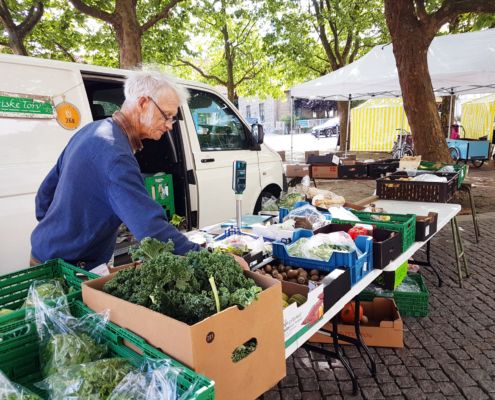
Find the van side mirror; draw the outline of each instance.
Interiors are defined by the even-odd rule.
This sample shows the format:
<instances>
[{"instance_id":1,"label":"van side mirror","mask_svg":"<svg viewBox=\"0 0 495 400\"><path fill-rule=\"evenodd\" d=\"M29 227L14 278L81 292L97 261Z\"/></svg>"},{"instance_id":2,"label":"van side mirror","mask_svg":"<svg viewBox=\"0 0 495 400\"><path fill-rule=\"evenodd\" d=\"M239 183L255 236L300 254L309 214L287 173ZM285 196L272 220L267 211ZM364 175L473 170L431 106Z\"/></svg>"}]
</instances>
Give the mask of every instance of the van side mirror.
<instances>
[{"instance_id":1,"label":"van side mirror","mask_svg":"<svg viewBox=\"0 0 495 400\"><path fill-rule=\"evenodd\" d=\"M253 138L254 144L258 144L259 145L263 143L264 137L264 132L263 127L261 124L255 123L256 124L252 124L252 130L251 130Z\"/></svg>"}]
</instances>

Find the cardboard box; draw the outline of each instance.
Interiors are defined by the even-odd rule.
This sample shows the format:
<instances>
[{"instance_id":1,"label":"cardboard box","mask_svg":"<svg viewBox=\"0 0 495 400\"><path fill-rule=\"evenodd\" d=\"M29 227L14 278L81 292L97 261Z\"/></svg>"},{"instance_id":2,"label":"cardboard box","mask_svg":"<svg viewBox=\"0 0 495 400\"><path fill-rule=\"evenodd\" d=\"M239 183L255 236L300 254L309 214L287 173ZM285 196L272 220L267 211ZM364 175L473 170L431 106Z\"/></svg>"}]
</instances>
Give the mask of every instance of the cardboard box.
<instances>
[{"instance_id":1,"label":"cardboard box","mask_svg":"<svg viewBox=\"0 0 495 400\"><path fill-rule=\"evenodd\" d=\"M401 318L397 307L393 299L387 298L380 298L376 297L372 302L360 302L364 310L364 315L368 316L369 322L365 325L361 324L360 327L361 334L366 344L373 347L387 347L400 348L404 347L403 334L403 322ZM342 324L338 323L338 333L349 337L356 338L354 325ZM332 338L318 333L309 340L313 342L324 343L332 343ZM328 323L323 328L332 332L332 324ZM339 340L339 342L344 343L343 341Z\"/></svg>"},{"instance_id":2,"label":"cardboard box","mask_svg":"<svg viewBox=\"0 0 495 400\"><path fill-rule=\"evenodd\" d=\"M246 275L254 280L263 290L258 299L243 310L231 307L193 325L189 325L141 306L136 305L105 293L102 290L104 283L113 278L114 274L87 282L82 288L84 303L97 312L110 308L110 320L118 325L130 330L142 337L152 345L196 371L215 381L215 398L228 400L235 399L251 400L259 396L272 387L285 376L286 370L281 295L281 285L278 281L268 277L245 271ZM253 338L257 339L256 350L235 364L231 359L232 353L238 347Z\"/></svg>"},{"instance_id":3,"label":"cardboard box","mask_svg":"<svg viewBox=\"0 0 495 400\"><path fill-rule=\"evenodd\" d=\"M438 213L433 212L429 212L427 216L416 216L416 226L415 241L424 241L430 238L433 234L437 232Z\"/></svg>"},{"instance_id":4,"label":"cardboard box","mask_svg":"<svg viewBox=\"0 0 495 400\"><path fill-rule=\"evenodd\" d=\"M315 155L317 156L319 155L319 151L305 151L305 162L308 163L308 159L311 155Z\"/></svg>"},{"instance_id":5,"label":"cardboard box","mask_svg":"<svg viewBox=\"0 0 495 400\"><path fill-rule=\"evenodd\" d=\"M277 152L280 156L283 162L284 161L285 163L286 159L286 152L284 151L277 151Z\"/></svg>"},{"instance_id":6,"label":"cardboard box","mask_svg":"<svg viewBox=\"0 0 495 400\"><path fill-rule=\"evenodd\" d=\"M312 165L311 168L311 176L314 178L338 178L338 166L334 165Z\"/></svg>"},{"instance_id":7,"label":"cardboard box","mask_svg":"<svg viewBox=\"0 0 495 400\"><path fill-rule=\"evenodd\" d=\"M300 294L306 297L307 301L303 304L299 306L295 303L291 304L283 310L284 324L284 336L286 342L306 325L314 323L351 289L350 273L349 269L336 269L326 275L321 284L317 286L312 286L310 291L310 286L284 281L282 281L282 291L290 297L295 294Z\"/></svg>"},{"instance_id":8,"label":"cardboard box","mask_svg":"<svg viewBox=\"0 0 495 400\"><path fill-rule=\"evenodd\" d=\"M286 176L290 178L295 177L303 177L307 175L310 175L310 165L308 164L287 164L286 167Z\"/></svg>"}]
</instances>

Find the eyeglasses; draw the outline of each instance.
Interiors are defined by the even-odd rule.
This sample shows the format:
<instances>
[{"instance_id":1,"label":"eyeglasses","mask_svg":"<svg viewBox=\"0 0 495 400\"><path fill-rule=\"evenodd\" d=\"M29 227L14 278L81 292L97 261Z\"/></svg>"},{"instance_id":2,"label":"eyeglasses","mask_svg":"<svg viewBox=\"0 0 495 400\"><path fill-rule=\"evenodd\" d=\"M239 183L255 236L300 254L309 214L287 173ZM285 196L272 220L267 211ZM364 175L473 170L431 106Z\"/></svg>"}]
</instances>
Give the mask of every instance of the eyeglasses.
<instances>
[{"instance_id":1,"label":"eyeglasses","mask_svg":"<svg viewBox=\"0 0 495 400\"><path fill-rule=\"evenodd\" d=\"M151 101L157 108L165 121L165 122L169 122L173 125L177 121L177 117L176 116L168 117L165 113L158 105L153 99L154 98L149 97L149 98Z\"/></svg>"}]
</instances>

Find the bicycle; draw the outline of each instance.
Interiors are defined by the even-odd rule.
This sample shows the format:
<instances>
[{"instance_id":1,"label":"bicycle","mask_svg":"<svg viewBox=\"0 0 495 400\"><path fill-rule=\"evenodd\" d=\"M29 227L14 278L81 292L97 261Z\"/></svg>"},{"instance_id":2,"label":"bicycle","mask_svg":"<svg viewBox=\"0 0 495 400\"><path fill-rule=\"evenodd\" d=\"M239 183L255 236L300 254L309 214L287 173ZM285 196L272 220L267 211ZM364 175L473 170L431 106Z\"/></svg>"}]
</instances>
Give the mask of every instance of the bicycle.
<instances>
[{"instance_id":1,"label":"bicycle","mask_svg":"<svg viewBox=\"0 0 495 400\"><path fill-rule=\"evenodd\" d=\"M413 147L413 141L411 133L404 129L400 128L395 130L398 131L396 142L395 140L392 151L392 157L395 159L399 159L405 156L413 156L415 155Z\"/></svg>"}]
</instances>

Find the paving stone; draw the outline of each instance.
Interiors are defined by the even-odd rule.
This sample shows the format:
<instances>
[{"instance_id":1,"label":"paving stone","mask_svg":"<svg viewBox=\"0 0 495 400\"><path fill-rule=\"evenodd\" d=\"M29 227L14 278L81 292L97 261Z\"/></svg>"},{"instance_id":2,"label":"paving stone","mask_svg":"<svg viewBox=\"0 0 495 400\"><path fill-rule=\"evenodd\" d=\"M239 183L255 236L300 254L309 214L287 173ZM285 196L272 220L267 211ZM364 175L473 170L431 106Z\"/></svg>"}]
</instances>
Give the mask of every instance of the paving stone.
<instances>
[{"instance_id":1,"label":"paving stone","mask_svg":"<svg viewBox=\"0 0 495 400\"><path fill-rule=\"evenodd\" d=\"M447 364L442 366L442 370L443 369L447 376L449 376L451 380L460 386L472 386L477 384L459 365L455 364Z\"/></svg>"},{"instance_id":2,"label":"paving stone","mask_svg":"<svg viewBox=\"0 0 495 400\"><path fill-rule=\"evenodd\" d=\"M333 370L329 369L331 370L316 371L318 381L335 381L336 379Z\"/></svg>"},{"instance_id":3,"label":"paving stone","mask_svg":"<svg viewBox=\"0 0 495 400\"><path fill-rule=\"evenodd\" d=\"M307 391L309 392L314 391L318 391L319 389L319 384L315 376L312 378L304 378L299 380L302 391Z\"/></svg>"},{"instance_id":4,"label":"paving stone","mask_svg":"<svg viewBox=\"0 0 495 400\"><path fill-rule=\"evenodd\" d=\"M285 388L281 390L281 396L282 400L301 400L302 396L301 393L298 388L294 387L290 387L292 388Z\"/></svg>"},{"instance_id":5,"label":"paving stone","mask_svg":"<svg viewBox=\"0 0 495 400\"><path fill-rule=\"evenodd\" d=\"M441 382L438 384L441 392L445 395L450 397L451 396L462 396L461 392L460 392L455 384L451 382Z\"/></svg>"},{"instance_id":6,"label":"paving stone","mask_svg":"<svg viewBox=\"0 0 495 400\"><path fill-rule=\"evenodd\" d=\"M386 398L388 398L392 396L397 396L401 395L401 391L397 384L393 382L389 382L391 383L386 383L380 384L380 388L383 394Z\"/></svg>"},{"instance_id":7,"label":"paving stone","mask_svg":"<svg viewBox=\"0 0 495 400\"><path fill-rule=\"evenodd\" d=\"M302 357L300 358L295 358L295 360L294 364L296 368L312 368L312 363L310 358L308 357Z\"/></svg>"},{"instance_id":8,"label":"paving stone","mask_svg":"<svg viewBox=\"0 0 495 400\"><path fill-rule=\"evenodd\" d=\"M378 387L375 388L371 387L367 387L362 390L362 394L364 399L369 400L385 399L385 398L382 393Z\"/></svg>"},{"instance_id":9,"label":"paving stone","mask_svg":"<svg viewBox=\"0 0 495 400\"><path fill-rule=\"evenodd\" d=\"M315 391L313 392L303 392L302 395L302 400L319 400L324 399L319 391Z\"/></svg>"},{"instance_id":10,"label":"paving stone","mask_svg":"<svg viewBox=\"0 0 495 400\"><path fill-rule=\"evenodd\" d=\"M417 387L417 384L413 378L409 376L403 376L405 377L400 377L396 379L396 381L397 385L401 388L408 388Z\"/></svg>"},{"instance_id":11,"label":"paving stone","mask_svg":"<svg viewBox=\"0 0 495 400\"><path fill-rule=\"evenodd\" d=\"M325 396L329 395L333 395L337 394L340 395L340 390L339 386L337 382L331 381L320 381L319 384L321 393Z\"/></svg>"},{"instance_id":12,"label":"paving stone","mask_svg":"<svg viewBox=\"0 0 495 400\"><path fill-rule=\"evenodd\" d=\"M411 367L407 369L415 379L420 380L429 379L429 376L427 370L423 367Z\"/></svg>"},{"instance_id":13,"label":"paving stone","mask_svg":"<svg viewBox=\"0 0 495 400\"><path fill-rule=\"evenodd\" d=\"M349 380L351 379L349 375L349 374L345 368L336 368L335 370L334 368L334 373L337 379L337 380L342 381Z\"/></svg>"},{"instance_id":14,"label":"paving stone","mask_svg":"<svg viewBox=\"0 0 495 400\"><path fill-rule=\"evenodd\" d=\"M407 388L402 390L403 393L406 399L411 400L426 400L427 396L418 388Z\"/></svg>"},{"instance_id":15,"label":"paving stone","mask_svg":"<svg viewBox=\"0 0 495 400\"><path fill-rule=\"evenodd\" d=\"M430 393L439 392L440 390L437 383L435 381L431 380L421 380L418 382L420 387L424 393Z\"/></svg>"},{"instance_id":16,"label":"paving stone","mask_svg":"<svg viewBox=\"0 0 495 400\"><path fill-rule=\"evenodd\" d=\"M330 396L325 396L325 400L340 400L345 399L342 396L338 395L332 395Z\"/></svg>"},{"instance_id":17,"label":"paving stone","mask_svg":"<svg viewBox=\"0 0 495 400\"><path fill-rule=\"evenodd\" d=\"M277 391L269 391L263 394L265 395L262 396L262 400L280 400L281 398L281 396L279 392Z\"/></svg>"},{"instance_id":18,"label":"paving stone","mask_svg":"<svg viewBox=\"0 0 495 400\"><path fill-rule=\"evenodd\" d=\"M280 388L286 388L293 387L297 387L299 383L299 380L297 375L288 375L282 379L279 384Z\"/></svg>"},{"instance_id":19,"label":"paving stone","mask_svg":"<svg viewBox=\"0 0 495 400\"><path fill-rule=\"evenodd\" d=\"M316 373L314 369L312 368L300 368L296 370L297 372L297 376L300 378L312 378L316 379Z\"/></svg>"},{"instance_id":20,"label":"paving stone","mask_svg":"<svg viewBox=\"0 0 495 400\"><path fill-rule=\"evenodd\" d=\"M470 400L480 400L489 399L489 397L481 388L477 387L463 387L461 389L464 395Z\"/></svg>"},{"instance_id":21,"label":"paving stone","mask_svg":"<svg viewBox=\"0 0 495 400\"><path fill-rule=\"evenodd\" d=\"M330 370L330 364L326 361L317 361L313 363L314 369L317 371L321 371Z\"/></svg>"},{"instance_id":22,"label":"paving stone","mask_svg":"<svg viewBox=\"0 0 495 400\"><path fill-rule=\"evenodd\" d=\"M449 381L449 379L442 370L429 370L428 372L431 378L436 382L445 382Z\"/></svg>"},{"instance_id":23,"label":"paving stone","mask_svg":"<svg viewBox=\"0 0 495 400\"><path fill-rule=\"evenodd\" d=\"M425 367L425 368L429 370L432 369L438 369L439 367L439 363L435 359L429 358L425 358L420 360L421 365Z\"/></svg>"},{"instance_id":24,"label":"paving stone","mask_svg":"<svg viewBox=\"0 0 495 400\"><path fill-rule=\"evenodd\" d=\"M395 366L391 366L388 368L392 376L400 377L401 376L407 376L409 375L409 371L408 370L405 366L401 365L393 365Z\"/></svg>"}]
</instances>

